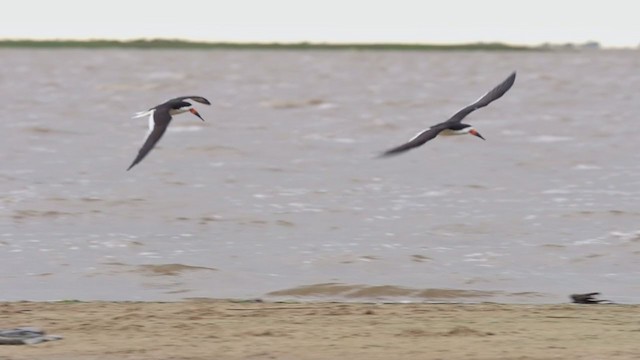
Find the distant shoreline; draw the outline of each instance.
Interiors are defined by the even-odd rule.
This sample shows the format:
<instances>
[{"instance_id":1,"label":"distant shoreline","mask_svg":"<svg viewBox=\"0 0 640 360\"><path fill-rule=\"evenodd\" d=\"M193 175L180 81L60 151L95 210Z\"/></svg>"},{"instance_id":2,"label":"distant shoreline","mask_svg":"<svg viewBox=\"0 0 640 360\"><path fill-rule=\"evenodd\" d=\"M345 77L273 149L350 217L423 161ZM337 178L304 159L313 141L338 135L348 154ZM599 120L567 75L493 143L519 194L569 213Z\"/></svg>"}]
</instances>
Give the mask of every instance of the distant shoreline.
<instances>
[{"instance_id":1,"label":"distant shoreline","mask_svg":"<svg viewBox=\"0 0 640 360\"><path fill-rule=\"evenodd\" d=\"M0 41L0 48L37 48L56 49L73 48L96 49L122 48L127 49L185 49L204 50L213 49L281 50L380 50L403 51L465 51L469 50L492 51L522 51L545 50L545 47L535 46L537 47L512 45L501 43L438 44L414 44L392 43L311 43L307 42L289 43L264 43L254 42L250 43L234 42L200 42L168 39L134 40L121 41L117 40L16 40L6 39Z\"/></svg>"}]
</instances>

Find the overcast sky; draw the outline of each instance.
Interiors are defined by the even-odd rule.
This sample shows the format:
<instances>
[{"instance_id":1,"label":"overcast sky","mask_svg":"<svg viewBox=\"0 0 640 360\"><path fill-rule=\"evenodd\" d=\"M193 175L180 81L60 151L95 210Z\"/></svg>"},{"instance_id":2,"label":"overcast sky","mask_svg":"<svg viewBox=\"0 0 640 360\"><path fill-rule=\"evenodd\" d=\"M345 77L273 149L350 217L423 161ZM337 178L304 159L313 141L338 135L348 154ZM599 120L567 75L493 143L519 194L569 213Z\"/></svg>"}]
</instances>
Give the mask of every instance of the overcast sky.
<instances>
[{"instance_id":1,"label":"overcast sky","mask_svg":"<svg viewBox=\"0 0 640 360\"><path fill-rule=\"evenodd\" d=\"M635 0L527 0L523 1L487 0L312 0L230 0L224 1L184 0L180 1L146 0L73 1L69 0L18 0L4 2L0 16L0 38L72 38L76 39L99 38L123 39L160 37L212 41L301 42L408 42L429 43L504 42L514 44L529 44L597 41L606 46L638 46L640 42L640 13Z\"/></svg>"}]
</instances>

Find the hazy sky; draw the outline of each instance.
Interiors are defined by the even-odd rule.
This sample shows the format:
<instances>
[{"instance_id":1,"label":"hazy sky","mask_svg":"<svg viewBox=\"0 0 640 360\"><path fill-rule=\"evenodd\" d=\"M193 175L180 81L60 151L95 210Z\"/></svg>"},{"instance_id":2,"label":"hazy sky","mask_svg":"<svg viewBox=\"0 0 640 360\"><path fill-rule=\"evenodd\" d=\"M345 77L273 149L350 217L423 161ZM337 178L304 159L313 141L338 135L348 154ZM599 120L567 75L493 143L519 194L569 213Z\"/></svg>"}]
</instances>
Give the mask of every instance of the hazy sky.
<instances>
[{"instance_id":1,"label":"hazy sky","mask_svg":"<svg viewBox=\"0 0 640 360\"><path fill-rule=\"evenodd\" d=\"M106 1L38 0L5 1L0 16L0 38L105 38L126 39L146 37L178 38L209 41L346 42L410 42L437 43L495 41L517 44L527 44L597 41L606 46L637 46L640 42L640 17L635 0L510 0L422 0L229 0L225 1L183 0L110 0Z\"/></svg>"}]
</instances>

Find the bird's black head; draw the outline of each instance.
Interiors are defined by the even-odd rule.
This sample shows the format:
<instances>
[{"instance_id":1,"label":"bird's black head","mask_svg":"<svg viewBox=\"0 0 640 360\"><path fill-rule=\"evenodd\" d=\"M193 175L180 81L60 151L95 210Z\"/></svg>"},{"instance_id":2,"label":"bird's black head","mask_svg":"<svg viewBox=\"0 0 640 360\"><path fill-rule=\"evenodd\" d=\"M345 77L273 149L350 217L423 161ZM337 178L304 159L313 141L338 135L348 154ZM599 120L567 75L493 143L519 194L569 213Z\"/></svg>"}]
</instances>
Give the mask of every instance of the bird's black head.
<instances>
[{"instance_id":1,"label":"bird's black head","mask_svg":"<svg viewBox=\"0 0 640 360\"><path fill-rule=\"evenodd\" d=\"M185 109L190 107L193 105L190 103L185 101L182 101L172 104L172 109L178 110L181 109Z\"/></svg>"},{"instance_id":2,"label":"bird's black head","mask_svg":"<svg viewBox=\"0 0 640 360\"><path fill-rule=\"evenodd\" d=\"M455 131L459 131L467 129L468 128L472 126L467 124L461 123L453 123L455 124L451 124L448 128L451 130Z\"/></svg>"},{"instance_id":3,"label":"bird's black head","mask_svg":"<svg viewBox=\"0 0 640 360\"><path fill-rule=\"evenodd\" d=\"M204 120L202 117L195 108L193 108L191 103L184 101L177 101L170 104L171 108L169 112L172 115L180 114L186 112L190 112L201 119L203 122Z\"/></svg>"}]
</instances>

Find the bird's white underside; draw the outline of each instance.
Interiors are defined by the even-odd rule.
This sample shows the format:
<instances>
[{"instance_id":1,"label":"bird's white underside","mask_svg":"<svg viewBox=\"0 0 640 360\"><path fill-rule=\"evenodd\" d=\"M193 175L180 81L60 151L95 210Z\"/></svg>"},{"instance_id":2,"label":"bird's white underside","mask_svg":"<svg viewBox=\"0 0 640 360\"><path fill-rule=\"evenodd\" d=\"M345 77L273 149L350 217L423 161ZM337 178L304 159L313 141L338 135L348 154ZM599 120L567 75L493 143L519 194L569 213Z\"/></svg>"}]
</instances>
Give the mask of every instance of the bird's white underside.
<instances>
[{"instance_id":1,"label":"bird's white underside","mask_svg":"<svg viewBox=\"0 0 640 360\"><path fill-rule=\"evenodd\" d=\"M174 115L180 114L188 111L193 107L191 106L187 107L185 107L178 109L171 109L169 112L169 114L173 116Z\"/></svg>"},{"instance_id":2,"label":"bird's white underside","mask_svg":"<svg viewBox=\"0 0 640 360\"><path fill-rule=\"evenodd\" d=\"M475 130L474 129L473 127L466 127L466 128L459 130L454 130L446 129L442 131L437 135L439 136L448 136L461 135L468 134L471 130ZM413 137L406 142L411 142L417 138L425 132L431 129L431 128L423 130L422 130Z\"/></svg>"},{"instance_id":3,"label":"bird's white underside","mask_svg":"<svg viewBox=\"0 0 640 360\"><path fill-rule=\"evenodd\" d=\"M447 136L462 135L467 134L475 128L471 127L466 127L466 128L459 130L454 130L446 129L439 133L439 136Z\"/></svg>"},{"instance_id":4,"label":"bird's white underside","mask_svg":"<svg viewBox=\"0 0 640 360\"><path fill-rule=\"evenodd\" d=\"M154 116L155 110L151 110L150 112L149 110L148 125L148 131L146 135L145 136L145 140L144 140L146 143L146 140L152 132L155 126Z\"/></svg>"}]
</instances>

